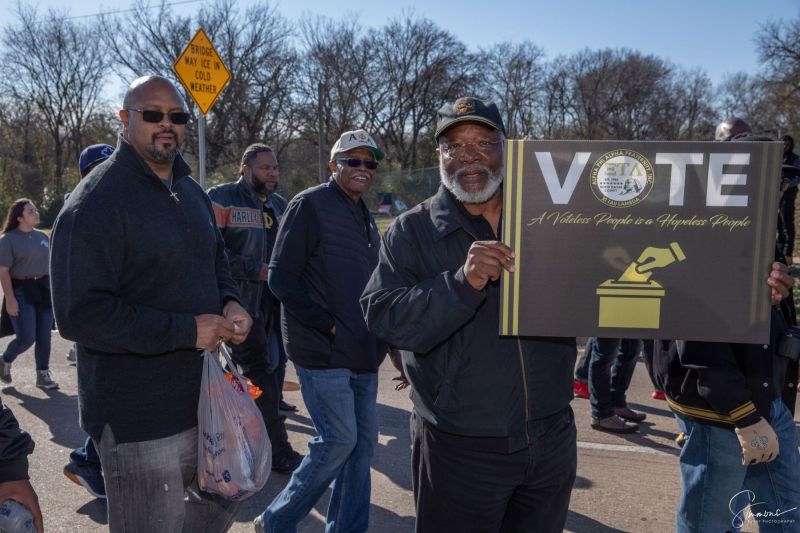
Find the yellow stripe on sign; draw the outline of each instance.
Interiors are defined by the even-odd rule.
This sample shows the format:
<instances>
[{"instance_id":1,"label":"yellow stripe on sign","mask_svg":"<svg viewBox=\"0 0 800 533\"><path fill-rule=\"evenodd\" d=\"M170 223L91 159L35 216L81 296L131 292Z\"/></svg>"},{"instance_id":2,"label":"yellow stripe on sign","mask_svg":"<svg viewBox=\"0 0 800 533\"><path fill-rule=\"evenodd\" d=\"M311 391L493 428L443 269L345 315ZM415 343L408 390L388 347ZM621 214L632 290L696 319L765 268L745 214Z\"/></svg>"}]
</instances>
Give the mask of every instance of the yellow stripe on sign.
<instances>
[{"instance_id":1,"label":"yellow stripe on sign","mask_svg":"<svg viewBox=\"0 0 800 533\"><path fill-rule=\"evenodd\" d=\"M520 282L521 230L522 197L523 191L522 187L523 167L524 141L517 141L517 163L515 187L516 191L515 222L515 244L514 248L515 254L514 265L515 269L514 276L514 304L512 325L513 331L513 335L518 335Z\"/></svg>"},{"instance_id":2,"label":"yellow stripe on sign","mask_svg":"<svg viewBox=\"0 0 800 533\"><path fill-rule=\"evenodd\" d=\"M503 230L504 234L503 239L504 244L511 246L512 203L513 199L512 188L513 190L513 145L514 141L508 141L506 151L505 181L504 192L503 217ZM510 285L512 281L512 274L504 271L503 278L503 300L502 335L510 335L509 325L510 303L509 299L510 291Z\"/></svg>"}]
</instances>

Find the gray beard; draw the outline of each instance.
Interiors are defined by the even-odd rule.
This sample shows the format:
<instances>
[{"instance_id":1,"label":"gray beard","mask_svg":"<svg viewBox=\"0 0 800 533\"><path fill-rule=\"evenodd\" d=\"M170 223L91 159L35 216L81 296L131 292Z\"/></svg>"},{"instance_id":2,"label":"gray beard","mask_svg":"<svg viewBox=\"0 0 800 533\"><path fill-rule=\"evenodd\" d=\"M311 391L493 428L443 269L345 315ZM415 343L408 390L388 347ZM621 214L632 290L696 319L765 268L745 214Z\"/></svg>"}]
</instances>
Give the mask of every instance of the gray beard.
<instances>
[{"instance_id":1,"label":"gray beard","mask_svg":"<svg viewBox=\"0 0 800 533\"><path fill-rule=\"evenodd\" d=\"M486 202L494 196L502 183L504 178L504 169L501 167L496 173L492 173L488 167L484 165L472 165L473 169L477 167L485 171L488 175L489 179L484 188L478 191L466 191L461 186L459 180L462 174L465 174L467 169L461 169L451 176L448 175L441 160L439 165L441 182L453 195L456 199L463 203L470 204L481 204Z\"/></svg>"},{"instance_id":2,"label":"gray beard","mask_svg":"<svg viewBox=\"0 0 800 533\"><path fill-rule=\"evenodd\" d=\"M158 150L155 146L155 144L151 144L147 146L147 151L150 156L156 161L161 162L173 162L179 151L177 146L165 151L163 150Z\"/></svg>"}]
</instances>

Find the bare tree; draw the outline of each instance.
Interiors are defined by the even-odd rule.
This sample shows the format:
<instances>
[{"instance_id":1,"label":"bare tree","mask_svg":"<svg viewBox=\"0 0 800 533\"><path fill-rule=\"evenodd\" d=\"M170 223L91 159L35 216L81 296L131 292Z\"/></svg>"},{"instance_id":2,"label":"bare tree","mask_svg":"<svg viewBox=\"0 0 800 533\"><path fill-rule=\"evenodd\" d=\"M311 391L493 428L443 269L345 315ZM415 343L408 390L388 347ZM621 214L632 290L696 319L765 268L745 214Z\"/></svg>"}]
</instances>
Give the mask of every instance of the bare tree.
<instances>
[{"instance_id":1,"label":"bare tree","mask_svg":"<svg viewBox=\"0 0 800 533\"><path fill-rule=\"evenodd\" d=\"M775 95L761 77L753 76L742 72L725 77L718 90L718 97L720 101L720 108L717 122L729 116L738 116L746 120L754 131L771 135L779 135L779 124L783 121L781 117L782 111L782 102Z\"/></svg>"},{"instance_id":2,"label":"bare tree","mask_svg":"<svg viewBox=\"0 0 800 533\"><path fill-rule=\"evenodd\" d=\"M788 130L797 132L800 128L800 16L793 19L771 22L763 25L755 39L758 52L763 65L763 87L765 99L770 101L768 107L772 109L777 133Z\"/></svg>"},{"instance_id":3,"label":"bare tree","mask_svg":"<svg viewBox=\"0 0 800 533\"><path fill-rule=\"evenodd\" d=\"M385 86L390 92L382 109L375 118L381 129L381 135L390 151L393 160L403 168L431 164L434 153L432 146L420 151L420 143L435 124L435 111L444 102L462 96L473 80L469 67L472 63L472 58L463 43L428 19L418 19L407 13L403 18L393 20L385 27L374 33L369 42L369 48L376 57L374 69L381 75L372 77L374 82Z\"/></svg>"},{"instance_id":4,"label":"bare tree","mask_svg":"<svg viewBox=\"0 0 800 533\"><path fill-rule=\"evenodd\" d=\"M290 44L292 26L267 3L256 4L241 12L234 0L219 0L201 9L196 20L175 14L163 0L159 10L148 10L143 0L138 0L133 17L106 17L106 23L114 29L107 33L106 42L114 57L120 76L124 79L150 74L158 74L172 79L182 88L171 67L194 34L196 25L205 29L231 74L231 80L208 114L206 136L208 169L210 173L231 171L245 146L256 141L272 142L280 152L292 136L295 126L290 101L297 58ZM184 151L197 155L196 130L190 126ZM187 106L194 108L193 101L184 89Z\"/></svg>"},{"instance_id":5,"label":"bare tree","mask_svg":"<svg viewBox=\"0 0 800 533\"><path fill-rule=\"evenodd\" d=\"M542 49L527 41L519 44L501 43L481 51L478 57L477 66L478 82L482 87L481 92L497 103L503 114L505 127L509 137L515 138L532 137L536 135L536 116L543 112L539 109L544 102L543 91L546 82L544 56Z\"/></svg>"},{"instance_id":6,"label":"bare tree","mask_svg":"<svg viewBox=\"0 0 800 533\"><path fill-rule=\"evenodd\" d=\"M54 162L52 187L58 198L64 191L63 175L67 164L66 154L71 143L75 160L81 146L84 129L98 105L98 99L106 78L107 56L97 52L98 30L94 27L73 22L62 13L52 10L41 16L34 8L18 3L15 12L18 21L4 29L2 40L3 49L3 88L17 102L33 103L50 137Z\"/></svg>"},{"instance_id":7,"label":"bare tree","mask_svg":"<svg viewBox=\"0 0 800 533\"><path fill-rule=\"evenodd\" d=\"M372 97L366 81L376 72L362 34L363 30L357 20L338 21L318 17L302 19L301 26L303 53L301 75L297 90L303 110L304 121L303 136L315 145L319 137L318 112L322 111L322 119L324 148L329 148L341 132L352 129L366 126L367 119L363 104Z\"/></svg>"}]
</instances>

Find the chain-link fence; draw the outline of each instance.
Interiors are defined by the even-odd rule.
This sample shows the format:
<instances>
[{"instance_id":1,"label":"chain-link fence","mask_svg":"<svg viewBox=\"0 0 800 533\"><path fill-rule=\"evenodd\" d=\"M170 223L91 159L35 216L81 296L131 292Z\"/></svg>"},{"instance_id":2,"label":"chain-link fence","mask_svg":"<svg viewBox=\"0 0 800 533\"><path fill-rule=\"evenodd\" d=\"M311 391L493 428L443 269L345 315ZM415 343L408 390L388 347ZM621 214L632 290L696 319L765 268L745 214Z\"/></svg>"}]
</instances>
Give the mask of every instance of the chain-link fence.
<instances>
[{"instance_id":1,"label":"chain-link fence","mask_svg":"<svg viewBox=\"0 0 800 533\"><path fill-rule=\"evenodd\" d=\"M379 170L369 192L364 199L372 212L393 216L413 207L437 192L440 181L438 166L424 168L405 170Z\"/></svg>"}]
</instances>

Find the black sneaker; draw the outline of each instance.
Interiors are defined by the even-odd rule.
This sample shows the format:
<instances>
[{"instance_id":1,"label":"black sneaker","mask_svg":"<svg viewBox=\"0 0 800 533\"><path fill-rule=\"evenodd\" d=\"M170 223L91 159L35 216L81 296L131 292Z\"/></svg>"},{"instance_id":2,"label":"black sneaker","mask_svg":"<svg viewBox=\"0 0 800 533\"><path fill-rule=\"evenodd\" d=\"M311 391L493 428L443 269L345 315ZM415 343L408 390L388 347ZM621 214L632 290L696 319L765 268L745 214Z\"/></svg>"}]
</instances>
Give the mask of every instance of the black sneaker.
<instances>
[{"instance_id":1,"label":"black sneaker","mask_svg":"<svg viewBox=\"0 0 800 533\"><path fill-rule=\"evenodd\" d=\"M104 479L100 470L90 467L82 467L70 462L64 467L63 472L65 476L73 482L85 488L94 498L107 499L104 482Z\"/></svg>"},{"instance_id":2,"label":"black sneaker","mask_svg":"<svg viewBox=\"0 0 800 533\"><path fill-rule=\"evenodd\" d=\"M304 457L303 455L290 448L288 450L278 456L273 456L272 465L272 471L281 474L288 474L294 471L301 463Z\"/></svg>"},{"instance_id":3,"label":"black sneaker","mask_svg":"<svg viewBox=\"0 0 800 533\"><path fill-rule=\"evenodd\" d=\"M297 407L288 403L281 399L279 403L279 410L282 411L289 412L293 412L297 411Z\"/></svg>"}]
</instances>

